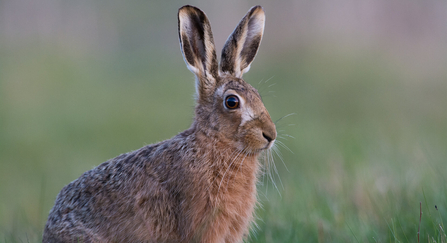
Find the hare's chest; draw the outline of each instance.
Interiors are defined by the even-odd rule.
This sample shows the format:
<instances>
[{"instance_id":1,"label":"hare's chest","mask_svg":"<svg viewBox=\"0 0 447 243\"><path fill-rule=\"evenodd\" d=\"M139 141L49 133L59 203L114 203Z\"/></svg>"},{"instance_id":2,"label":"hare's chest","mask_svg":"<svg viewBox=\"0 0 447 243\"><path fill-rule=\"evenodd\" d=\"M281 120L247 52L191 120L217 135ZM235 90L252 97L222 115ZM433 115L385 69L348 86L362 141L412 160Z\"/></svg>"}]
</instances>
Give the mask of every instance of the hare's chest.
<instances>
[{"instance_id":1,"label":"hare's chest","mask_svg":"<svg viewBox=\"0 0 447 243\"><path fill-rule=\"evenodd\" d=\"M205 234L204 238L209 239L208 237L216 237L217 241L221 240L227 242L242 242L244 236L248 235L249 227L253 220L254 207L256 203L256 185L254 182L253 185L246 185L238 190L233 191L229 191L218 200L210 210L208 221L206 225ZM216 242L211 240L210 241L206 240L201 242ZM214 234L212 235L206 236L209 234Z\"/></svg>"}]
</instances>

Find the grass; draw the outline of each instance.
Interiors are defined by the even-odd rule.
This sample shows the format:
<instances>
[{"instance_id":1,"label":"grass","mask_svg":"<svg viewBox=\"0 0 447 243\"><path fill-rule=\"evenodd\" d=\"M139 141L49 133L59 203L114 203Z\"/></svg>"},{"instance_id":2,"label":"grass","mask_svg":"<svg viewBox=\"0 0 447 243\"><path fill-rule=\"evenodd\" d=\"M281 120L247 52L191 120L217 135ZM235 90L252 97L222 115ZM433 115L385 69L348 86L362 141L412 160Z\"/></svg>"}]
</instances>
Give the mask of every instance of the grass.
<instances>
[{"instance_id":1,"label":"grass","mask_svg":"<svg viewBox=\"0 0 447 243\"><path fill-rule=\"evenodd\" d=\"M299 53L279 54L259 57L245 79L261 91L264 101L274 120L292 113L277 123L280 139L289 149L279 146L284 163L277 156L276 163L278 174L272 180L265 175L259 186L259 198L261 205L257 211L257 224L250 242L418 242L418 231L421 242L447 242L444 223L447 219L446 161L447 157L447 109L447 86L433 77L424 77L425 82L416 82L395 69L385 55L363 53L327 52L324 46L312 46ZM192 76L184 66L178 50L175 57L151 61L146 55L162 56L167 53L143 53L122 59L115 57L72 57L53 51L3 50L0 66L0 231L0 242L39 242L48 213L59 190L83 172L114 156L170 137L188 127L192 119L194 86ZM133 67L128 62L141 63Z\"/></svg>"}]
</instances>

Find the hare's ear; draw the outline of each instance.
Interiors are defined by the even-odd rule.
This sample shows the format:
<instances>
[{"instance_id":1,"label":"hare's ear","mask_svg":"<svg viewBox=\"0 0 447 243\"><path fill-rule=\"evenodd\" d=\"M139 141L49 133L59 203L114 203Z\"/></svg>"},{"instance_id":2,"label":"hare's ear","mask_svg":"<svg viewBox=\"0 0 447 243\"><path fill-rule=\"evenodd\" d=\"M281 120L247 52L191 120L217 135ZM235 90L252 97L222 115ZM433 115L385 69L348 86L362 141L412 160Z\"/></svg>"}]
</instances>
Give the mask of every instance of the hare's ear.
<instances>
[{"instance_id":1,"label":"hare's ear","mask_svg":"<svg viewBox=\"0 0 447 243\"><path fill-rule=\"evenodd\" d=\"M263 35L265 19L265 13L261 6L253 6L243 18L233 32L228 38L222 51L221 66L221 72L227 72L235 76L240 78L243 74L249 70L251 62L253 61L259 47Z\"/></svg>"},{"instance_id":2,"label":"hare's ear","mask_svg":"<svg viewBox=\"0 0 447 243\"><path fill-rule=\"evenodd\" d=\"M216 78L218 74L218 65L211 28L209 21L204 12L197 8L192 6L186 5L179 9L178 16L178 27L181 51L188 69L196 75L196 91L200 98L204 98L212 93L216 86Z\"/></svg>"}]
</instances>

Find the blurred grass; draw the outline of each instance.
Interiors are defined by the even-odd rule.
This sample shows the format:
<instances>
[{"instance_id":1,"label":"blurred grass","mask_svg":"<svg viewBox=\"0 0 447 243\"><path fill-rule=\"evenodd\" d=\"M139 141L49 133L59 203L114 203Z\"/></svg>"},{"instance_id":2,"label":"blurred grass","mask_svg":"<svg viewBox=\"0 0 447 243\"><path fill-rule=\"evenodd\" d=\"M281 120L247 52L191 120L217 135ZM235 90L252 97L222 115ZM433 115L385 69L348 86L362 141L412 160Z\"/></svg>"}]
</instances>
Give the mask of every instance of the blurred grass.
<instances>
[{"instance_id":1,"label":"blurred grass","mask_svg":"<svg viewBox=\"0 0 447 243\"><path fill-rule=\"evenodd\" d=\"M304 45L292 51L284 49L261 51L245 79L259 90L274 121L290 113L297 113L278 122L278 130L284 139L280 140L294 153L280 147L287 170L278 157L275 162L281 176L274 179L279 189L274 188L269 178L263 177L259 187L261 206L258 210L257 228L251 237L251 242L416 242L419 222L419 202L422 202L421 242L445 242L445 233L438 227L447 221L447 166L447 72L421 75L403 71L401 64L390 57L386 50L368 49L354 50L333 44L329 41ZM0 46L0 242L38 242L49 211L59 190L82 173L110 158L145 145L166 139L187 128L191 123L194 104L193 75L185 68L178 45L173 51L154 47L141 50L136 47L143 44L126 40L123 49L101 55L66 50L41 43L35 44Z\"/></svg>"},{"instance_id":2,"label":"blurred grass","mask_svg":"<svg viewBox=\"0 0 447 243\"><path fill-rule=\"evenodd\" d=\"M352 56L345 53L328 54L322 46L308 52L291 55L289 62L293 67L286 66L280 77L274 77L281 88L281 80L287 80L287 84L273 100L274 108L270 108L274 117L293 111L299 115L287 119L295 126L288 126L284 132L296 138L285 142L295 154L283 150L289 172L280 172L285 189L275 194L275 190L262 197L265 207L259 211L262 222L257 242L416 242L420 201L424 204L421 231L421 243L433 238L438 242L445 242L445 233L440 232L439 224L446 220L446 145L447 111L443 104L447 104L447 91L445 83L436 81L413 84L408 84L384 57L367 52ZM435 210L434 205L443 205L443 209Z\"/></svg>"}]
</instances>

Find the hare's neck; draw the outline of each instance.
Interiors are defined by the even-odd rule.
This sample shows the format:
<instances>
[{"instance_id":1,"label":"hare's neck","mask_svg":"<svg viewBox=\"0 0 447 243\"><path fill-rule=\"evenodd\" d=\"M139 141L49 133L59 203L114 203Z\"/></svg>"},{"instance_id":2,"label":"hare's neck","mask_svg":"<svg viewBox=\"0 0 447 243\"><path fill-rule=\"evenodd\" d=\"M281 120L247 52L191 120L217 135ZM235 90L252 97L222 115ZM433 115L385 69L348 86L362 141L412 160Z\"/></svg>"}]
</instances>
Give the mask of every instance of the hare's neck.
<instances>
[{"instance_id":1,"label":"hare's neck","mask_svg":"<svg viewBox=\"0 0 447 243\"><path fill-rule=\"evenodd\" d=\"M203 153L202 161L206 163L205 165L208 169L209 173L208 175L209 191L211 199L221 200L228 196L233 197L237 196L229 194L236 194L247 195L255 193L256 189L256 181L259 168L257 157L256 155L250 155L239 150L230 148L232 147L219 141L209 142L204 148L200 148Z\"/></svg>"},{"instance_id":2,"label":"hare's neck","mask_svg":"<svg viewBox=\"0 0 447 243\"><path fill-rule=\"evenodd\" d=\"M213 162L211 170L214 173L210 175L210 195L215 196L217 200L224 198L227 196L236 197L235 194L248 196L256 191L256 182L258 170L258 162L256 156L248 156L245 154L234 150L233 152L227 153L220 157L218 155L213 158L210 158Z\"/></svg>"},{"instance_id":3,"label":"hare's neck","mask_svg":"<svg viewBox=\"0 0 447 243\"><path fill-rule=\"evenodd\" d=\"M183 134L190 137L194 147L189 149L193 154L190 169L196 172L189 174L200 175L200 177L194 177L189 185L191 194L186 198L191 201L183 205L189 206L185 209L187 215L191 215L189 232L196 232L191 237L195 239L202 239L204 232L210 232L224 222L234 225L248 225L251 220L256 200L256 184L258 169L257 155L249 155L237 150L223 140L215 138L193 130L188 130ZM207 217L194 217L199 212Z\"/></svg>"},{"instance_id":4,"label":"hare's neck","mask_svg":"<svg viewBox=\"0 0 447 243\"><path fill-rule=\"evenodd\" d=\"M237 149L234 145L233 141L226 140L221 137L195 130L198 126L193 126L189 134L194 135L196 156L196 163L200 163L200 167L206 171L206 175L202 179L203 186L205 186L212 201L221 199L226 195L230 193L246 193L251 194L256 192L256 181L259 168L258 162L256 154L248 154Z\"/></svg>"},{"instance_id":5,"label":"hare's neck","mask_svg":"<svg viewBox=\"0 0 447 243\"><path fill-rule=\"evenodd\" d=\"M225 222L234 226L238 226L248 227L253 218L253 213L256 202L256 184L259 167L256 155L249 155L238 150L225 147L222 141L215 141L209 143L202 148L204 165L207 169L207 175L202 182L203 190L206 194L205 200L207 205L205 208L207 217L198 220L197 226L200 232L208 232ZM202 235L197 237L200 238L206 237Z\"/></svg>"}]
</instances>

